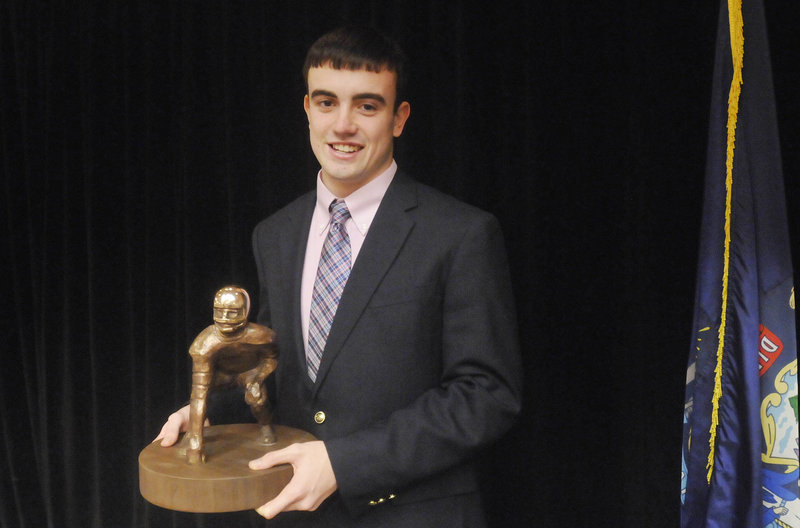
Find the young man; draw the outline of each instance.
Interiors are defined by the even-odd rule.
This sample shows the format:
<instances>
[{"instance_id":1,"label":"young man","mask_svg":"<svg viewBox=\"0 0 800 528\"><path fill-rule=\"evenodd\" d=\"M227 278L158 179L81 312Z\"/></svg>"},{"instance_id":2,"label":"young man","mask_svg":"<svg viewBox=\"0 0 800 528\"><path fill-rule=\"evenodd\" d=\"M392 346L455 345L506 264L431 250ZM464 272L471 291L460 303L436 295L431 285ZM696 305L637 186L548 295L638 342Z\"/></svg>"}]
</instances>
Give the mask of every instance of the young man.
<instances>
[{"instance_id":1,"label":"young man","mask_svg":"<svg viewBox=\"0 0 800 528\"><path fill-rule=\"evenodd\" d=\"M281 357L275 375L275 422L311 431L320 441L293 445L250 462L254 470L288 462L294 466L294 477L280 495L257 510L265 517L287 526L406 526L413 527L484 526L476 474L470 459L478 449L499 438L511 425L520 408L521 391L520 366L513 301L501 232L494 217L420 184L398 170L393 158L393 139L400 136L411 111L403 95L405 72L404 56L395 45L369 29L347 27L323 36L310 48L304 68L307 86L304 104L309 123L311 146L321 166L315 189L260 223L252 234L260 284L258 321L275 329ZM163 446L172 444L186 424L184 408L173 415L162 430Z\"/></svg>"}]
</instances>

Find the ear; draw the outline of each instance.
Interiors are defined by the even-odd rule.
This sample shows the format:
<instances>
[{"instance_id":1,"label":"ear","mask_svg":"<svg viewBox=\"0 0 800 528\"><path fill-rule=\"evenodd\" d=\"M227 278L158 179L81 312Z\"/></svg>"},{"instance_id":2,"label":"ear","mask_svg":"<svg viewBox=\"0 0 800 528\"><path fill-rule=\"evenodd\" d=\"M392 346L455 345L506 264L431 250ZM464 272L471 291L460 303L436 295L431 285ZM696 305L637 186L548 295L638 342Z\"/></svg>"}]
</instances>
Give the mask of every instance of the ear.
<instances>
[{"instance_id":1,"label":"ear","mask_svg":"<svg viewBox=\"0 0 800 528\"><path fill-rule=\"evenodd\" d=\"M303 104L305 112L310 124L310 113L309 115L310 109L310 102L308 94L304 95L304 100Z\"/></svg>"},{"instance_id":2,"label":"ear","mask_svg":"<svg viewBox=\"0 0 800 528\"><path fill-rule=\"evenodd\" d=\"M399 106L394 116L393 135L395 137L399 137L402 133L406 122L410 114L410 105L407 101L403 101Z\"/></svg>"}]
</instances>

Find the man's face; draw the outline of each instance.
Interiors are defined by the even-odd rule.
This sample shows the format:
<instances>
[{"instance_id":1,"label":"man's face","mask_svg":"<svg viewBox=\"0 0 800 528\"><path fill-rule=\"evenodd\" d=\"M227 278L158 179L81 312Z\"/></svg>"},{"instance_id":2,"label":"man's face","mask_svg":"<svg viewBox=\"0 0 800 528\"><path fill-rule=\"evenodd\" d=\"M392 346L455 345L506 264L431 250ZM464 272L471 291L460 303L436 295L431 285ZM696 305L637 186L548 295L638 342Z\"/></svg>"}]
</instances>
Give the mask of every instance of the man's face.
<instances>
[{"instance_id":1,"label":"man's face","mask_svg":"<svg viewBox=\"0 0 800 528\"><path fill-rule=\"evenodd\" d=\"M308 93L303 101L309 122L311 147L322 168L321 176L324 184L338 197L345 197L373 179L387 169L391 163L393 155L393 138L399 137L410 112L410 105L406 102L402 102L395 113L396 77L394 72L384 70L378 73L362 70L339 70L325 66L310 69L308 73Z\"/></svg>"}]
</instances>

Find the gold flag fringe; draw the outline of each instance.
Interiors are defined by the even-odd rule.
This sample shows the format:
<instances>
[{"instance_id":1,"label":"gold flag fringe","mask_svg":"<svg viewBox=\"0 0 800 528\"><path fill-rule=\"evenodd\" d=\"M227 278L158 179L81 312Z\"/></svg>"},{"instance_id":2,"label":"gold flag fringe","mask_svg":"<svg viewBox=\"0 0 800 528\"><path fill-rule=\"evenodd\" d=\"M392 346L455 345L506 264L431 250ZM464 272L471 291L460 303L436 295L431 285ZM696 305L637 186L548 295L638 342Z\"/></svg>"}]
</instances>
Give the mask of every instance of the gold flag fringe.
<instances>
[{"instance_id":1,"label":"gold flag fringe","mask_svg":"<svg viewBox=\"0 0 800 528\"><path fill-rule=\"evenodd\" d=\"M719 422L719 403L722 396L722 365L727 317L731 234L731 210L733 179L733 163L739 102L743 80L742 74L744 49L743 22L741 0L728 0L728 6L733 75L728 100L727 145L726 166L726 190L724 259L723 268L721 319L718 334L717 361L715 369L715 377L709 445L707 482L710 484L713 471L716 439Z\"/></svg>"}]
</instances>

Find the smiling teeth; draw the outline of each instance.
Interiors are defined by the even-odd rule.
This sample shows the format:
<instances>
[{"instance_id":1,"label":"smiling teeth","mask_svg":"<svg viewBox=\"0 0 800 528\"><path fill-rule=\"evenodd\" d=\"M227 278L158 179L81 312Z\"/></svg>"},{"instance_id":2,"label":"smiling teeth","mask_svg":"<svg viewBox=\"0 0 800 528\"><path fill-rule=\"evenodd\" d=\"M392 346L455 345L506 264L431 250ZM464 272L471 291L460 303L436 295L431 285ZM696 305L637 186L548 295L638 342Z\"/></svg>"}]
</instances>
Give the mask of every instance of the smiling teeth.
<instances>
[{"instance_id":1,"label":"smiling teeth","mask_svg":"<svg viewBox=\"0 0 800 528\"><path fill-rule=\"evenodd\" d=\"M360 147L352 145L334 144L330 145L334 150L342 152L351 153L360 150Z\"/></svg>"}]
</instances>

